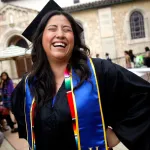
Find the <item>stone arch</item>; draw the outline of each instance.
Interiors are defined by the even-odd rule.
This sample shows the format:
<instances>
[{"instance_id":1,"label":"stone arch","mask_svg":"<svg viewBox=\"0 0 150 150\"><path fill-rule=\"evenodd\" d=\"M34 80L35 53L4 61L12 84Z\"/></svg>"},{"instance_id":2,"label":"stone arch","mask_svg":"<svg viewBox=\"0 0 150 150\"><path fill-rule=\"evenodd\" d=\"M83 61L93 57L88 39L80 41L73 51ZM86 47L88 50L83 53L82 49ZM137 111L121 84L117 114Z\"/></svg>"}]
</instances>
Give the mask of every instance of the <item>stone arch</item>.
<instances>
[{"instance_id":1,"label":"stone arch","mask_svg":"<svg viewBox=\"0 0 150 150\"><path fill-rule=\"evenodd\" d=\"M21 47L28 49L29 49L29 47L25 39L24 39L19 35L14 35L11 37L10 38L7 42L7 46L15 45Z\"/></svg>"},{"instance_id":2,"label":"stone arch","mask_svg":"<svg viewBox=\"0 0 150 150\"><path fill-rule=\"evenodd\" d=\"M141 13L145 19L146 15L145 10L141 8L135 7L131 9L130 9L127 14L126 17L126 18L129 22L130 18L130 16L131 16L133 12L137 11Z\"/></svg>"},{"instance_id":3,"label":"stone arch","mask_svg":"<svg viewBox=\"0 0 150 150\"><path fill-rule=\"evenodd\" d=\"M13 29L15 30L9 29L3 34L3 35L0 40L2 41L3 45L3 49L4 49L12 44L26 48L29 48L29 42L21 35L22 31L18 29Z\"/></svg>"}]
</instances>

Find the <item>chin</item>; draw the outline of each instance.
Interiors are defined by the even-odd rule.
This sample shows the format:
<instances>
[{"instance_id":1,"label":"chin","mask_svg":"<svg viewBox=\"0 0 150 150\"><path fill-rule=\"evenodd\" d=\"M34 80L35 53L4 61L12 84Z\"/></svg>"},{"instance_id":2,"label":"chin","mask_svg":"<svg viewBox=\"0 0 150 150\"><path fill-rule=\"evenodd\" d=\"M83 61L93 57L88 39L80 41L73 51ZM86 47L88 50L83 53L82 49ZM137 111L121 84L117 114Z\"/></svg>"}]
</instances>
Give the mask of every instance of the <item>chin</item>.
<instances>
[{"instance_id":1,"label":"chin","mask_svg":"<svg viewBox=\"0 0 150 150\"><path fill-rule=\"evenodd\" d=\"M55 59L61 61L68 59L64 56L55 56Z\"/></svg>"},{"instance_id":2,"label":"chin","mask_svg":"<svg viewBox=\"0 0 150 150\"><path fill-rule=\"evenodd\" d=\"M61 61L62 60L66 60L70 57L69 56L68 54L57 54L59 55L55 55L54 58Z\"/></svg>"}]
</instances>

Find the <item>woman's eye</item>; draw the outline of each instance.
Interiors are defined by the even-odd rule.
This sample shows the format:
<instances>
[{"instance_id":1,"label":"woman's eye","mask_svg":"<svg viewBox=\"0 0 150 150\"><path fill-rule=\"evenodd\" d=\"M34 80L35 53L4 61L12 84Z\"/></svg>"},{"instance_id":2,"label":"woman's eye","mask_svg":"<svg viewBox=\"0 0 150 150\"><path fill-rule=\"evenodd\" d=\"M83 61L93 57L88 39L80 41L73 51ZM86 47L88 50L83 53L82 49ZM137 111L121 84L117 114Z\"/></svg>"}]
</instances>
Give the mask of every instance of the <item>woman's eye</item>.
<instances>
[{"instance_id":1,"label":"woman's eye","mask_svg":"<svg viewBox=\"0 0 150 150\"><path fill-rule=\"evenodd\" d=\"M64 28L64 30L63 28L64 32L71 32L73 31L69 28Z\"/></svg>"},{"instance_id":2,"label":"woman's eye","mask_svg":"<svg viewBox=\"0 0 150 150\"><path fill-rule=\"evenodd\" d=\"M55 31L57 29L55 28L48 28L49 31Z\"/></svg>"}]
</instances>

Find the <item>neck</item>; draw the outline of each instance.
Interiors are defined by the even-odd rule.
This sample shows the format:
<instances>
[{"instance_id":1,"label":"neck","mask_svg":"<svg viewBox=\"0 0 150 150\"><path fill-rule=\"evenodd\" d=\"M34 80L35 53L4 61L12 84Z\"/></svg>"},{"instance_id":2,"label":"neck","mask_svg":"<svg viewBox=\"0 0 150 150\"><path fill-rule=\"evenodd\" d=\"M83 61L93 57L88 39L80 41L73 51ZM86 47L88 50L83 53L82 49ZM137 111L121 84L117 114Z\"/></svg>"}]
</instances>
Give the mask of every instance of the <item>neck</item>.
<instances>
[{"instance_id":1,"label":"neck","mask_svg":"<svg viewBox=\"0 0 150 150\"><path fill-rule=\"evenodd\" d=\"M67 62L65 63L50 63L50 65L55 77L56 87L56 93L57 93L62 84L64 80L64 72L67 66Z\"/></svg>"},{"instance_id":2,"label":"neck","mask_svg":"<svg viewBox=\"0 0 150 150\"><path fill-rule=\"evenodd\" d=\"M59 81L64 79L64 72L66 68L68 63L67 62L55 63L57 62L53 63L51 61L50 65L55 77L56 83L58 82L56 81L61 82Z\"/></svg>"}]
</instances>

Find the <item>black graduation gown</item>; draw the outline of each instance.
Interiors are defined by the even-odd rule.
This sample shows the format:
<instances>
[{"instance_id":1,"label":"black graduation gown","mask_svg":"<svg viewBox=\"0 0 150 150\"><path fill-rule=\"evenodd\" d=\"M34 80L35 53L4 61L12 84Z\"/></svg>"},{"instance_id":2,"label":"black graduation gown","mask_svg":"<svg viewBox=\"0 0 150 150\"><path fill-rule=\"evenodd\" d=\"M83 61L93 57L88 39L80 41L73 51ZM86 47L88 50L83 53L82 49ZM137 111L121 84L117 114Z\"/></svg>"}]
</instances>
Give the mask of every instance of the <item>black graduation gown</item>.
<instances>
[{"instance_id":1,"label":"black graduation gown","mask_svg":"<svg viewBox=\"0 0 150 150\"><path fill-rule=\"evenodd\" d=\"M93 61L96 71L99 86L104 118L106 126L112 126L116 134L121 141L131 150L150 150L150 84L146 81L118 65L112 63L106 60L97 59L93 59ZM44 106L36 116L35 121L35 131L37 150L58 150L56 149L74 150L76 149L72 125L70 112L66 96L66 92L65 87L63 83L57 94L55 103L53 109L51 104L51 100ZM19 129L19 138L26 138L25 118L24 113L24 78L18 85L14 91L12 95L12 110L17 120Z\"/></svg>"}]
</instances>

